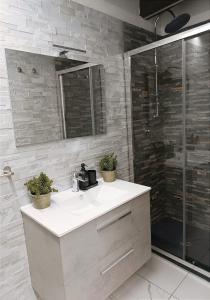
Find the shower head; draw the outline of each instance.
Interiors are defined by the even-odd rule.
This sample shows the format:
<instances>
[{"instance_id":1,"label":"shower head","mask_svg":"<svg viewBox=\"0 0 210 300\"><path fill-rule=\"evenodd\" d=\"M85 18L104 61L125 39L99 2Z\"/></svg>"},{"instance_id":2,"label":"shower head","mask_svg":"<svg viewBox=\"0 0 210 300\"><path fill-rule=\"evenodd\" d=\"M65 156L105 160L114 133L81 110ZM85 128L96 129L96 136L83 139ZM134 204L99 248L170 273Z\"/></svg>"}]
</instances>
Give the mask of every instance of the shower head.
<instances>
[{"instance_id":1,"label":"shower head","mask_svg":"<svg viewBox=\"0 0 210 300\"><path fill-rule=\"evenodd\" d=\"M169 34L174 33L181 29L182 28L188 23L190 19L190 15L186 13L180 15L176 17L172 11L170 9L169 11L172 15L173 16L173 20L168 24L167 24L165 28L165 32Z\"/></svg>"}]
</instances>

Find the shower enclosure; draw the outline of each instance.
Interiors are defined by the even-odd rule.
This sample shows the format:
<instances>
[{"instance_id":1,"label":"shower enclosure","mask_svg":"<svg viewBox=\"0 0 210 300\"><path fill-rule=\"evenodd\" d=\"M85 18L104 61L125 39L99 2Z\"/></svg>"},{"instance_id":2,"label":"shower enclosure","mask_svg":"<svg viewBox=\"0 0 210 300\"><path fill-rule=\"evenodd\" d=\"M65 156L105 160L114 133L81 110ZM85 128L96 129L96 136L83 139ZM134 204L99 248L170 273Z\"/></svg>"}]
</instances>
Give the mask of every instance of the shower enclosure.
<instances>
[{"instance_id":1,"label":"shower enclosure","mask_svg":"<svg viewBox=\"0 0 210 300\"><path fill-rule=\"evenodd\" d=\"M152 187L151 194L152 245L154 250L183 264L204 276L209 278L210 266L210 22L194 28L131 51L125 53L125 62L126 70L130 70L127 80L127 101L131 100L131 108L130 115L132 122L129 134L132 138L131 143L130 159L133 164L134 176L134 182ZM157 54L158 64L155 63L155 53ZM157 94L159 103L157 107Z\"/></svg>"}]
</instances>

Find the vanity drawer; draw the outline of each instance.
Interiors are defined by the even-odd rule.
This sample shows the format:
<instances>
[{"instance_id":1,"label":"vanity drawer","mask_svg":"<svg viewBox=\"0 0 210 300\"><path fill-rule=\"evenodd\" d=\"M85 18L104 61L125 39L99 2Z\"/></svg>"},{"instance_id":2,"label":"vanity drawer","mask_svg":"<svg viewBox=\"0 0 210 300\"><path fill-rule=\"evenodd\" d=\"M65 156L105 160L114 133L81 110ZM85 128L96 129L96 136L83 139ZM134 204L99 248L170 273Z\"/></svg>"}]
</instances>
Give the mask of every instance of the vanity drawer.
<instances>
[{"instance_id":1,"label":"vanity drawer","mask_svg":"<svg viewBox=\"0 0 210 300\"><path fill-rule=\"evenodd\" d=\"M129 203L117 208L98 219L97 224L97 232L100 251L99 249L99 258L102 259L111 253L116 249L120 248L126 242L133 239L138 232L135 228L132 218L132 211L131 204Z\"/></svg>"},{"instance_id":2,"label":"vanity drawer","mask_svg":"<svg viewBox=\"0 0 210 300\"><path fill-rule=\"evenodd\" d=\"M84 273L94 266L98 265L99 246L97 233L96 228L96 221L94 220L62 237L60 242L61 252L63 258L62 262L64 277L68 281L72 280L76 277L80 277Z\"/></svg>"},{"instance_id":3,"label":"vanity drawer","mask_svg":"<svg viewBox=\"0 0 210 300\"><path fill-rule=\"evenodd\" d=\"M105 267L110 264L117 256L128 249L127 245L131 245L132 241L137 238L141 238L142 233L145 227L150 227L149 206L149 199L146 197L141 196L141 197L133 200L117 208L97 219L92 221L62 237L60 243L63 260L62 261L64 276L67 280L72 280L75 276L79 276L87 271L94 266L99 265Z\"/></svg>"},{"instance_id":4,"label":"vanity drawer","mask_svg":"<svg viewBox=\"0 0 210 300\"><path fill-rule=\"evenodd\" d=\"M99 256L100 259L103 259L117 249L123 247L127 242L139 237L142 231L146 227L150 228L150 209L149 194L146 194L134 199L118 208L117 208L98 219L97 224L97 231L100 251Z\"/></svg>"},{"instance_id":5,"label":"vanity drawer","mask_svg":"<svg viewBox=\"0 0 210 300\"><path fill-rule=\"evenodd\" d=\"M134 273L150 258L151 254L150 239L149 232L149 228L145 228L140 235L139 238L133 240L125 243L121 248L117 249L107 257L100 263L96 265L91 266L79 276L75 276L72 280L67 280L65 283L65 287L66 299L71 300L79 299L80 300L104 300L125 281Z\"/></svg>"},{"instance_id":6,"label":"vanity drawer","mask_svg":"<svg viewBox=\"0 0 210 300\"><path fill-rule=\"evenodd\" d=\"M101 286L102 288L102 283L100 273L98 266L94 266L88 270L80 275L79 277L75 277L73 280L65 282L65 288L66 300L105 300L105 296L102 293Z\"/></svg>"},{"instance_id":7,"label":"vanity drawer","mask_svg":"<svg viewBox=\"0 0 210 300\"><path fill-rule=\"evenodd\" d=\"M100 272L102 284L101 290L103 295L107 297L121 285L125 281L137 271L151 256L151 251L150 238L145 234L146 240L139 239L133 240L132 244L121 252L110 264L105 267L101 268Z\"/></svg>"}]
</instances>

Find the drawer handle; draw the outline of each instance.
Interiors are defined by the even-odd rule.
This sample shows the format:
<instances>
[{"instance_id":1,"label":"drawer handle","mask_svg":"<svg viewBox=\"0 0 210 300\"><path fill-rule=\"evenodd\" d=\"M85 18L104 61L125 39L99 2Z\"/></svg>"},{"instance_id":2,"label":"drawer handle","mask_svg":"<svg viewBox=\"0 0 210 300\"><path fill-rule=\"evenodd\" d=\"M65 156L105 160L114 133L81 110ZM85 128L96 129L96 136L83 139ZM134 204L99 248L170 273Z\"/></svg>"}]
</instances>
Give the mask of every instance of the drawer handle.
<instances>
[{"instance_id":1,"label":"drawer handle","mask_svg":"<svg viewBox=\"0 0 210 300\"><path fill-rule=\"evenodd\" d=\"M128 256L134 252L134 249L133 248L131 249L126 253L119 258L112 264L103 271L101 271L101 275L104 275L113 268L126 258Z\"/></svg>"},{"instance_id":2,"label":"drawer handle","mask_svg":"<svg viewBox=\"0 0 210 300\"><path fill-rule=\"evenodd\" d=\"M118 218L111 221L107 223L102 225L98 228L97 229L98 233L99 232L108 227L111 225L112 225L117 222L121 220L131 214L131 211L130 211L128 212L127 212L121 216L118 217Z\"/></svg>"}]
</instances>

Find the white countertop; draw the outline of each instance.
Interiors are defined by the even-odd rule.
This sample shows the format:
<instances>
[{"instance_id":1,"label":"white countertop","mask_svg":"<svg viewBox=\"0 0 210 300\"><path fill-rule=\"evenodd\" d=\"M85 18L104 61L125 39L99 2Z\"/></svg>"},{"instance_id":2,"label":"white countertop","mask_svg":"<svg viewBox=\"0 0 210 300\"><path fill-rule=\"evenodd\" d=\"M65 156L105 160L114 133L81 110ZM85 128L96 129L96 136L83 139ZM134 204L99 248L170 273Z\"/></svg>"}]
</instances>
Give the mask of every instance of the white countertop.
<instances>
[{"instance_id":1,"label":"white countertop","mask_svg":"<svg viewBox=\"0 0 210 300\"><path fill-rule=\"evenodd\" d=\"M117 180L111 183L105 183L100 180L98 186L91 189L89 191L73 193L71 189L61 192L51 194L51 206L45 209L35 209L32 203L21 207L21 212L26 215L45 228L57 237L60 237L101 216L129 201L145 193L150 191L151 188L146 186L136 184L121 180ZM94 201L90 200L93 195ZM71 207L67 206L70 202ZM74 208L76 203L77 210ZM81 210L81 214L77 212ZM84 200L84 210L83 207L83 202ZM74 202L71 201L75 198ZM90 202L90 204L86 204Z\"/></svg>"}]
</instances>

